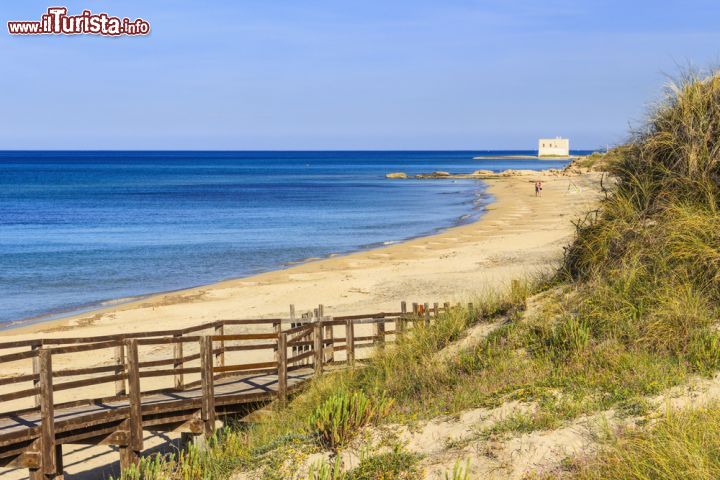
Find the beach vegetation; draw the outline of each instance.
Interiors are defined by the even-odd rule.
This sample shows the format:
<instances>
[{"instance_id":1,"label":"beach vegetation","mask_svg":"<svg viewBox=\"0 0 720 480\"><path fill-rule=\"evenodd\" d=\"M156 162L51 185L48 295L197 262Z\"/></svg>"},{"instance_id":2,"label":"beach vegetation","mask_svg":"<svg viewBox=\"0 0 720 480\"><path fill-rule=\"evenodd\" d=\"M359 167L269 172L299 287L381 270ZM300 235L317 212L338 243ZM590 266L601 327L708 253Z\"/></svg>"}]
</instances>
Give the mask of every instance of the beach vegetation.
<instances>
[{"instance_id":1,"label":"beach vegetation","mask_svg":"<svg viewBox=\"0 0 720 480\"><path fill-rule=\"evenodd\" d=\"M403 450L401 446L396 446L388 451L372 455L361 455L359 464L354 468L347 470L343 470L340 457L315 463L310 468L306 480L414 480L423 478L423 469L419 467L418 463L421 457Z\"/></svg>"},{"instance_id":2,"label":"beach vegetation","mask_svg":"<svg viewBox=\"0 0 720 480\"><path fill-rule=\"evenodd\" d=\"M315 431L322 446L334 451L346 444L364 427L370 423L386 416L392 406L393 401L382 396L368 398L361 390L351 393L344 391L332 395L316 408L309 420L311 431Z\"/></svg>"},{"instance_id":3,"label":"beach vegetation","mask_svg":"<svg viewBox=\"0 0 720 480\"><path fill-rule=\"evenodd\" d=\"M621 435L612 437L596 457L577 459L569 464L568 478L579 480L625 479L630 480L660 479L677 480L691 479L707 480L720 478L720 406L714 403L700 408L676 411L670 410L649 428L626 432Z\"/></svg>"},{"instance_id":4,"label":"beach vegetation","mask_svg":"<svg viewBox=\"0 0 720 480\"><path fill-rule=\"evenodd\" d=\"M468 462L462 463L458 461L454 465L451 471L446 472L444 476L445 480L470 480L469 466Z\"/></svg>"}]
</instances>

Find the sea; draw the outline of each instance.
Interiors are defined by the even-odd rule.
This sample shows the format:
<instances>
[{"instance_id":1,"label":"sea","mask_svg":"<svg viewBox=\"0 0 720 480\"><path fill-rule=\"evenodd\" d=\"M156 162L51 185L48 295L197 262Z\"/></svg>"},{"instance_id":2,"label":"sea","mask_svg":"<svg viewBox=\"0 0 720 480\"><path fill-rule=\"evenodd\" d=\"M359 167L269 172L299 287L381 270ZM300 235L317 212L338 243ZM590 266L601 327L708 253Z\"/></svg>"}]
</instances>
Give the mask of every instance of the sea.
<instances>
[{"instance_id":1,"label":"sea","mask_svg":"<svg viewBox=\"0 0 720 480\"><path fill-rule=\"evenodd\" d=\"M491 170L560 168L567 161L511 158L500 157L535 154L528 151L340 151L334 152L154 151L0 151L0 330L132 300L153 293L171 291L283 268L300 262L391 244L476 220L491 201L482 180L392 180L384 178L388 172L405 172L409 175L438 171L465 173L482 168Z\"/></svg>"}]
</instances>

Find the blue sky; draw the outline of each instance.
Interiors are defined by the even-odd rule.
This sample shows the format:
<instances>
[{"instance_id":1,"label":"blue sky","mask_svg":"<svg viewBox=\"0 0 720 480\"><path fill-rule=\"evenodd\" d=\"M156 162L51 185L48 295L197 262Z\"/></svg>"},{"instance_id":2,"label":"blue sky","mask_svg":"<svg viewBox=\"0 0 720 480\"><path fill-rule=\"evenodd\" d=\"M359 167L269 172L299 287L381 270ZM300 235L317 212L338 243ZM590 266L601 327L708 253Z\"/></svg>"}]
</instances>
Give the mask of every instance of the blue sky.
<instances>
[{"instance_id":1,"label":"blue sky","mask_svg":"<svg viewBox=\"0 0 720 480\"><path fill-rule=\"evenodd\" d=\"M538 136L570 136L573 148L592 148L623 141L631 125L637 125L670 76L689 64L700 67L715 66L720 55L720 2L700 0L670 1L466 0L250 0L216 1L154 0L39 2L34 0L3 1L0 41L0 86L4 114L0 119L0 149L470 149L535 148ZM86 9L150 21L153 33L146 38L75 36L10 37L4 25L7 20L37 20L49 5L66 5L73 14Z\"/></svg>"}]
</instances>

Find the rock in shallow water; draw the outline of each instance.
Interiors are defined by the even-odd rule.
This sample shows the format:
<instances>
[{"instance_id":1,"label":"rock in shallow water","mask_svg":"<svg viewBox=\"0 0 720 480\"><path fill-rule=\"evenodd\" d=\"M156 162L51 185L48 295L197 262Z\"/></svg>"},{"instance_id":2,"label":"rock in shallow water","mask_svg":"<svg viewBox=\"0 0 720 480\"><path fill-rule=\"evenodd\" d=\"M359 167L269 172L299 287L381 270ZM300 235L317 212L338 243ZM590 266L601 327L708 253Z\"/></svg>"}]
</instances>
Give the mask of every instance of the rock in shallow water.
<instances>
[{"instance_id":1,"label":"rock in shallow water","mask_svg":"<svg viewBox=\"0 0 720 480\"><path fill-rule=\"evenodd\" d=\"M386 178L395 179L405 179L407 178L407 174L403 172L392 172L394 173L390 173L386 174Z\"/></svg>"}]
</instances>

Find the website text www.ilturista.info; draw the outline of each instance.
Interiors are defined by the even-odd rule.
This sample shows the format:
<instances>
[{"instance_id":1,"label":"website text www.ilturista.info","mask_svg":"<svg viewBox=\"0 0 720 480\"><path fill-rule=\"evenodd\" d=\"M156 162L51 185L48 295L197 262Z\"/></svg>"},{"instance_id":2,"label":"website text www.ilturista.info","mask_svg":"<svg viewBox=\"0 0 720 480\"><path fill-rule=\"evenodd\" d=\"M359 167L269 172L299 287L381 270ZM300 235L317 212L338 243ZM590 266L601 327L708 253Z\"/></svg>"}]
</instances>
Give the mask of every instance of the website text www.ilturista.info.
<instances>
[{"instance_id":1,"label":"website text www.ilturista.info","mask_svg":"<svg viewBox=\"0 0 720 480\"><path fill-rule=\"evenodd\" d=\"M131 35L148 35L150 31L150 23L140 18L133 20L111 16L105 13L94 14L89 10L84 10L80 15L67 15L67 7L50 7L39 21L7 21L8 31L11 35L21 35L64 34L68 35L89 34L110 36Z\"/></svg>"}]
</instances>

